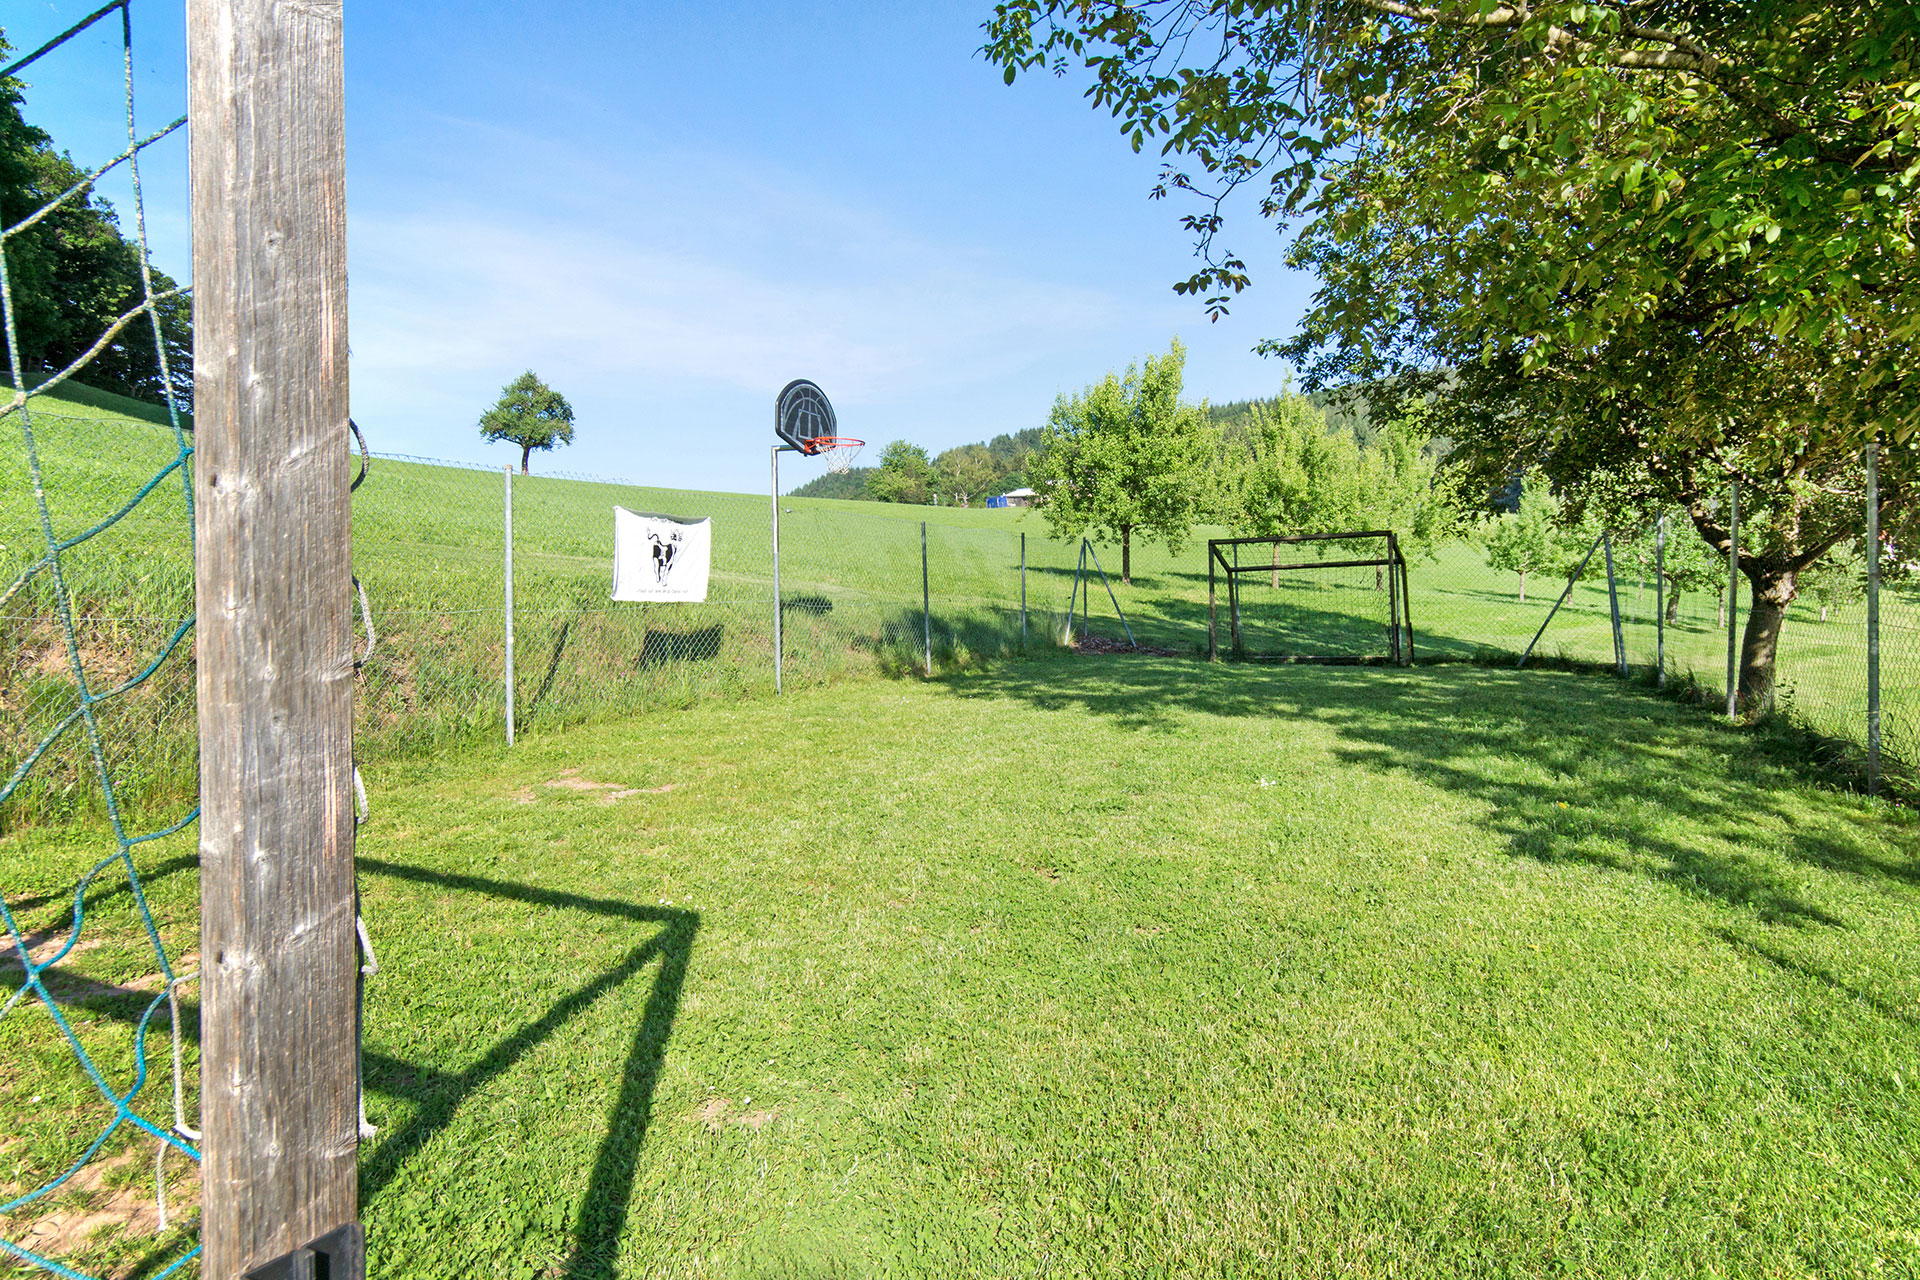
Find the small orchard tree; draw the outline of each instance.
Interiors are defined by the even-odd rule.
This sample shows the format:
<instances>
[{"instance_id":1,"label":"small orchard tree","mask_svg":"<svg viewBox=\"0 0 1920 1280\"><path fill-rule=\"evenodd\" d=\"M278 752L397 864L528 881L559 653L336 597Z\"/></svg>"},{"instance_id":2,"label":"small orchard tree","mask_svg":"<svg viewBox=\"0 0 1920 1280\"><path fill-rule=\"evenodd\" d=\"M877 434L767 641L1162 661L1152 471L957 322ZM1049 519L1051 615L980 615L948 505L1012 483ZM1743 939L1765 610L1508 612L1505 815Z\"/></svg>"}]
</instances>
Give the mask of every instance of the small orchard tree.
<instances>
[{"instance_id":1,"label":"small orchard tree","mask_svg":"<svg viewBox=\"0 0 1920 1280\"><path fill-rule=\"evenodd\" d=\"M1411 416L1391 422L1375 434L1370 444L1361 450L1357 490L1360 508L1358 526L1391 530L1404 553L1433 555L1436 544L1461 524L1457 490L1450 477L1442 480L1430 447L1431 437L1423 428L1418 410Z\"/></svg>"},{"instance_id":2,"label":"small orchard tree","mask_svg":"<svg viewBox=\"0 0 1920 1280\"><path fill-rule=\"evenodd\" d=\"M1678 625L1682 595L1695 592L1714 592L1721 612L1719 624L1724 625L1725 590L1728 578L1728 565L1695 532L1684 510L1666 511L1667 529L1664 546L1657 557L1664 582L1666 622ZM1657 554L1652 526L1661 513L1656 510L1647 521L1647 531L1635 539L1622 555L1627 563L1646 576L1653 576Z\"/></svg>"},{"instance_id":3,"label":"small orchard tree","mask_svg":"<svg viewBox=\"0 0 1920 1280\"><path fill-rule=\"evenodd\" d=\"M881 454L880 465L868 478L868 491L878 501L926 505L932 500L933 465L924 448L903 440L896 440L886 445Z\"/></svg>"},{"instance_id":4,"label":"small orchard tree","mask_svg":"<svg viewBox=\"0 0 1920 1280\"><path fill-rule=\"evenodd\" d=\"M536 450L548 450L573 441L574 413L567 400L529 370L507 385L499 401L479 421L481 433L488 442L506 440L522 448L521 466L523 474L528 474L530 453Z\"/></svg>"},{"instance_id":5,"label":"small orchard tree","mask_svg":"<svg viewBox=\"0 0 1920 1280\"><path fill-rule=\"evenodd\" d=\"M1122 583L1131 584L1130 545L1136 531L1162 539L1176 554L1199 517L1206 494L1214 434L1204 406L1181 403L1185 347L1176 339L1164 356L1151 357L1120 375L1111 374L1079 395L1060 397L1050 414L1041 449L1028 466L1028 479L1040 495L1044 514L1057 537L1077 538L1090 531L1120 543Z\"/></svg>"},{"instance_id":6,"label":"small orchard tree","mask_svg":"<svg viewBox=\"0 0 1920 1280\"><path fill-rule=\"evenodd\" d=\"M1518 599L1525 602L1527 576L1556 566L1561 558L1564 537L1558 526L1560 505L1537 478L1524 481L1517 510L1502 514L1493 521L1485 537L1486 558L1492 568L1518 574Z\"/></svg>"},{"instance_id":7,"label":"small orchard tree","mask_svg":"<svg viewBox=\"0 0 1920 1280\"><path fill-rule=\"evenodd\" d=\"M1248 411L1244 428L1245 451L1236 474L1227 477L1229 492L1224 513L1231 528L1257 537L1345 531L1354 528L1361 507L1359 453L1350 434L1329 432L1323 414L1304 397L1288 392L1271 401L1255 403ZM1280 564L1281 546L1272 547L1273 565ZM1279 569L1274 568L1272 586L1279 587Z\"/></svg>"},{"instance_id":8,"label":"small orchard tree","mask_svg":"<svg viewBox=\"0 0 1920 1280\"><path fill-rule=\"evenodd\" d=\"M1853 604L1864 596L1867 565L1858 541L1850 540L1837 546L1820 562L1799 574L1799 591L1818 609L1820 622L1828 622L1832 610Z\"/></svg>"}]
</instances>

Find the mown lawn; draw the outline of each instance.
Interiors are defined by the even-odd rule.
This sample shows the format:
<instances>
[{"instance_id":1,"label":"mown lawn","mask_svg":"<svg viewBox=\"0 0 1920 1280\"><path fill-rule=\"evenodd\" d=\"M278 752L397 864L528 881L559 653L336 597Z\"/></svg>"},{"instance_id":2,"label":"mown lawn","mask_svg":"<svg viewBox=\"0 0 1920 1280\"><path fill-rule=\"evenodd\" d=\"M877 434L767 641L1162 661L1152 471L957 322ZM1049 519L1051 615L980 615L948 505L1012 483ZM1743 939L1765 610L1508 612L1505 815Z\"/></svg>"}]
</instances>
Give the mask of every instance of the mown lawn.
<instances>
[{"instance_id":1,"label":"mown lawn","mask_svg":"<svg viewBox=\"0 0 1920 1280\"><path fill-rule=\"evenodd\" d=\"M1593 676L1480 669L1212 668L1178 660L1061 658L930 684L866 683L578 729L521 746L373 769L374 817L361 842L366 910L384 969L370 987L365 1213L380 1276L1911 1274L1920 1264L1920 833L1912 814L1823 789L1797 772L1792 742L1728 729L1682 707Z\"/></svg>"}]
</instances>

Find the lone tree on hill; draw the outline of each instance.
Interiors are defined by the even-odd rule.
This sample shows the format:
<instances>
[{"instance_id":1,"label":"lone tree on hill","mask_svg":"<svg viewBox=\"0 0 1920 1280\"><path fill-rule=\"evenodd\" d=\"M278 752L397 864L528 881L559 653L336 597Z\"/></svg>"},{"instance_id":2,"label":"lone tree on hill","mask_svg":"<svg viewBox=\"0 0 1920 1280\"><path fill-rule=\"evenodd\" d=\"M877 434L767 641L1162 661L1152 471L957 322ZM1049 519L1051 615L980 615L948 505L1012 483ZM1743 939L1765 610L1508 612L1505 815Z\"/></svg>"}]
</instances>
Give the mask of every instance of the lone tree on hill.
<instances>
[{"instance_id":1,"label":"lone tree on hill","mask_svg":"<svg viewBox=\"0 0 1920 1280\"><path fill-rule=\"evenodd\" d=\"M1029 481L1042 496L1043 510L1056 536L1077 538L1090 529L1120 541L1122 582L1130 585L1130 541L1137 530L1163 539L1176 554L1200 514L1208 485L1208 464L1215 450L1206 406L1181 403L1185 347L1176 339L1164 356L1150 357L1138 368L1130 366L1122 377L1111 374L1081 394L1057 400L1047 424L1043 447L1029 465Z\"/></svg>"},{"instance_id":2,"label":"lone tree on hill","mask_svg":"<svg viewBox=\"0 0 1920 1280\"><path fill-rule=\"evenodd\" d=\"M509 441L522 447L521 472L527 475L530 453L535 450L550 450L561 444L571 444L573 437L574 412L568 402L529 370L506 386L499 401L481 417L479 424L483 438L489 441Z\"/></svg>"}]
</instances>

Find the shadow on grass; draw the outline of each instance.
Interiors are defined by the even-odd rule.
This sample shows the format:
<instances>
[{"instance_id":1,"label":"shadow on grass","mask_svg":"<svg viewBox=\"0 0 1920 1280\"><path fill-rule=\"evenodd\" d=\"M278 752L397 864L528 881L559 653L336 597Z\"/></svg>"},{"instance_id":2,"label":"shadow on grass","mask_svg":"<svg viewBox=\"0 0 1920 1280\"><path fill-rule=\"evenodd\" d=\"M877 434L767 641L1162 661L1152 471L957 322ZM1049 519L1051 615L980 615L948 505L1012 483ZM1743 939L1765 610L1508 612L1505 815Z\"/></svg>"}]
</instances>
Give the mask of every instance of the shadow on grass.
<instances>
[{"instance_id":1,"label":"shadow on grass","mask_svg":"<svg viewBox=\"0 0 1920 1280\"><path fill-rule=\"evenodd\" d=\"M540 1043L658 959L661 965L634 1035L572 1235L572 1250L560 1275L567 1280L610 1280L615 1275L620 1236L627 1216L640 1148L651 1120L654 1093L689 966L700 916L695 911L647 906L362 858L360 870L399 880L547 906L596 913L661 927L612 967L561 997L542 1016L503 1038L462 1072L420 1072L404 1061L373 1053L365 1054L367 1087L416 1102L417 1114L384 1139L362 1163L362 1197L372 1199L398 1175L408 1160L451 1121L461 1105L477 1090L494 1081Z\"/></svg>"},{"instance_id":2,"label":"shadow on grass","mask_svg":"<svg viewBox=\"0 0 1920 1280\"><path fill-rule=\"evenodd\" d=\"M1009 665L949 686L963 696L1014 697L1047 709L1080 709L1144 733L1176 728L1176 713L1307 720L1328 726L1336 736L1335 758L1367 770L1401 772L1482 803L1485 827L1502 838L1509 853L1549 864L1584 863L1658 879L1689 894L1750 910L1764 922L1836 927L1843 921L1804 898L1782 867L1743 849L1763 829L1792 862L1908 886L1920 884L1920 865L1888 856L1882 846L1851 837L1842 824L1808 830L1802 812L1784 807L1777 793L1783 781L1830 785L1789 734L1732 728L1649 693L1599 676L1564 676L1479 667L1268 667L1124 656Z\"/></svg>"}]
</instances>

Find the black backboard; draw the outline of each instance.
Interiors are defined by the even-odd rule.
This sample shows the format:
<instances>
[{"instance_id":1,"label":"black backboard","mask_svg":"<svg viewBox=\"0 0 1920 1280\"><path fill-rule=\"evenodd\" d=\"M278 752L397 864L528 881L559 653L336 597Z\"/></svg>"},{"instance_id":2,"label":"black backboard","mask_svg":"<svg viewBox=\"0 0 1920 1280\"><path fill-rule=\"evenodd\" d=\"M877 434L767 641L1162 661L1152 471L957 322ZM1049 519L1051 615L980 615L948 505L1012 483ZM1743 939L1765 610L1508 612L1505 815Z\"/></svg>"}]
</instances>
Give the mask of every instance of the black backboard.
<instances>
[{"instance_id":1,"label":"black backboard","mask_svg":"<svg viewBox=\"0 0 1920 1280\"><path fill-rule=\"evenodd\" d=\"M836 418L831 404L818 386L806 379L796 379L782 389L776 403L776 434L783 443L802 452L809 452L809 442L817 438L836 436Z\"/></svg>"}]
</instances>

